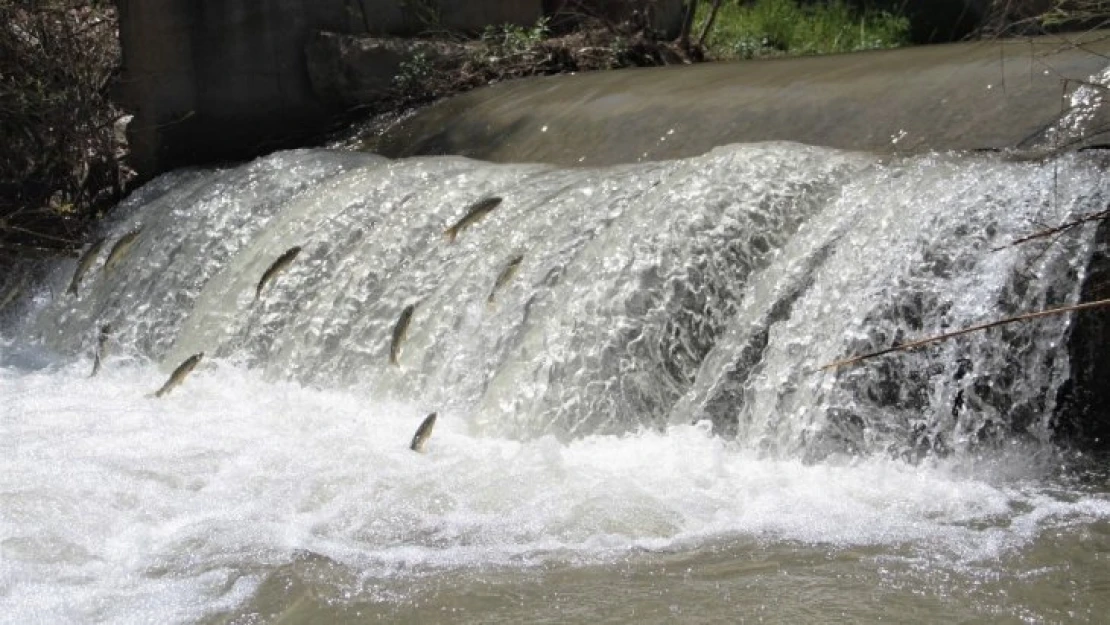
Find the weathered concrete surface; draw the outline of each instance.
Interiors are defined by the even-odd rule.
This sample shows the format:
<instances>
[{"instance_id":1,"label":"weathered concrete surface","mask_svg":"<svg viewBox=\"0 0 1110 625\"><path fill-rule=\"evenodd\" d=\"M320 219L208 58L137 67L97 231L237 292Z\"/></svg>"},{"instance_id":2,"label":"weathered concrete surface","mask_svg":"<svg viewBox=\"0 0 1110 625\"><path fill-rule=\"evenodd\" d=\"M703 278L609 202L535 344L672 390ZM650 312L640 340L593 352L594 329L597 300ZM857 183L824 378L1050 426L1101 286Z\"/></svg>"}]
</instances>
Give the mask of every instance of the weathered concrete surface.
<instances>
[{"instance_id":1,"label":"weathered concrete surface","mask_svg":"<svg viewBox=\"0 0 1110 625\"><path fill-rule=\"evenodd\" d=\"M531 161L570 165L600 165L693 156L725 143L784 140L841 148L886 152L1026 146L1061 113L1063 79L1086 79L1106 67L1110 40L1093 32L1084 51L1055 38L942 45L831 56L632 70L530 79L499 85L443 101L410 118L368 148L392 157L434 154L457 154L495 161Z\"/></svg>"},{"instance_id":2,"label":"weathered concrete surface","mask_svg":"<svg viewBox=\"0 0 1110 625\"><path fill-rule=\"evenodd\" d=\"M266 2L207 0L167 0L155 3L132 0L119 0L121 41L124 55L124 101L137 114L129 130L133 161L140 173L147 175L182 165L243 157L275 138L288 136L289 129L318 127L327 117L327 110L313 97L304 66L302 47L311 27L346 28L348 23L342 2L305 3L300 0L273 0Z\"/></svg>"},{"instance_id":3,"label":"weathered concrete surface","mask_svg":"<svg viewBox=\"0 0 1110 625\"><path fill-rule=\"evenodd\" d=\"M183 0L138 1L117 0L124 61L123 100L137 114L129 130L133 164L144 177L181 165L250 157L301 140L328 125L336 113L335 104L314 94L308 75L304 49L310 35L317 30L352 33L410 35L429 28L428 19L435 19L437 28L478 31L488 24L533 24L541 15L541 0L474 0L436 3L440 8L433 14L423 15L398 0Z\"/></svg>"},{"instance_id":4,"label":"weathered concrete surface","mask_svg":"<svg viewBox=\"0 0 1110 625\"><path fill-rule=\"evenodd\" d=\"M429 59L462 54L463 46L449 42L415 39L369 37L320 31L311 35L305 48L307 68L313 91L324 100L344 108L377 101L389 94L394 87L394 78L401 72L402 64L420 54Z\"/></svg>"}]
</instances>

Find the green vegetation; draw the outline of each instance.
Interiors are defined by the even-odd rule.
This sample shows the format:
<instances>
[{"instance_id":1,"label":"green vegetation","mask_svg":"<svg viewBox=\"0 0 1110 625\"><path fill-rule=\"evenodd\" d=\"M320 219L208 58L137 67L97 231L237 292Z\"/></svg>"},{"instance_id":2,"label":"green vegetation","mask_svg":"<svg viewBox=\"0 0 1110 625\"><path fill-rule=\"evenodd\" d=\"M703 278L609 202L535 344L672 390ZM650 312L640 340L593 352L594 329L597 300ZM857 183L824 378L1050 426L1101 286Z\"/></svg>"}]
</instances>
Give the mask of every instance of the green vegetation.
<instances>
[{"instance_id":1,"label":"green vegetation","mask_svg":"<svg viewBox=\"0 0 1110 625\"><path fill-rule=\"evenodd\" d=\"M756 0L750 3L739 0L724 0L711 29L703 42L709 57L717 59L744 59L773 56L822 54L897 47L908 44L910 24L908 18L881 11L858 12L839 0L824 4L801 5L795 0ZM699 23L693 28L693 33L701 33L710 13L711 2L702 0L699 12Z\"/></svg>"},{"instance_id":2,"label":"green vegetation","mask_svg":"<svg viewBox=\"0 0 1110 625\"><path fill-rule=\"evenodd\" d=\"M512 54L525 53L541 45L551 34L548 26L549 18L542 17L531 27L525 27L508 24L500 26L487 26L483 32L480 39L488 47L491 52L504 54Z\"/></svg>"},{"instance_id":3,"label":"green vegetation","mask_svg":"<svg viewBox=\"0 0 1110 625\"><path fill-rule=\"evenodd\" d=\"M635 30L627 24L612 24L589 18L566 33L554 33L549 17L542 17L531 26L505 25L488 25L478 37L467 37L462 32L425 40L430 46L414 53L400 64L392 80L392 94L375 105L376 112L399 110L496 82L530 76L594 70L682 63L681 50L673 43L652 38L642 30Z\"/></svg>"},{"instance_id":4,"label":"green vegetation","mask_svg":"<svg viewBox=\"0 0 1110 625\"><path fill-rule=\"evenodd\" d=\"M436 70L427 54L423 52L417 52L410 58L400 63L398 72L393 78L393 87L398 93L407 95L415 99L426 96L426 85L432 81Z\"/></svg>"}]
</instances>

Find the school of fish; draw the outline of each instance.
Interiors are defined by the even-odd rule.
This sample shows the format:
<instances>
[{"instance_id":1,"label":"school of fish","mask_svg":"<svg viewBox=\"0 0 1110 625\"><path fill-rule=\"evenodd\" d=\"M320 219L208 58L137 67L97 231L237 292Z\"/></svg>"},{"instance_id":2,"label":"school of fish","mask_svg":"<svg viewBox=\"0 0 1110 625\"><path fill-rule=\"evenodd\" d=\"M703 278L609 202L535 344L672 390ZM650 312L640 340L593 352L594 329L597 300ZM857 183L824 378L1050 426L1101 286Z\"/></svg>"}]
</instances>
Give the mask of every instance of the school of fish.
<instances>
[{"instance_id":1,"label":"school of fish","mask_svg":"<svg viewBox=\"0 0 1110 625\"><path fill-rule=\"evenodd\" d=\"M502 203L502 197L491 196L477 200L466 208L462 217L445 229L444 236L448 243L453 243L462 232L474 226ZM403 308L393 328L388 352L390 365L400 367L403 348L419 302L411 302ZM255 286L254 301L261 299L267 287L292 266L303 249L300 245L288 249L276 258L261 275ZM66 293L78 298L80 286L94 266L107 242L104 237L93 241L80 256ZM112 273L141 241L142 227L137 227L118 238L112 245L101 267L103 273ZM205 353L201 352L191 356L177 366L163 385L149 396L160 399L179 386L200 363ZM496 300L496 295L514 278L524 259L524 254L517 254L508 260L494 281L487 299L487 304L492 306ZM107 346L113 332L112 325L106 324L100 327L93 357L93 367L89 377L97 375L107 355ZM419 425L409 445L413 452L423 452L437 418L437 412L432 412Z\"/></svg>"}]
</instances>

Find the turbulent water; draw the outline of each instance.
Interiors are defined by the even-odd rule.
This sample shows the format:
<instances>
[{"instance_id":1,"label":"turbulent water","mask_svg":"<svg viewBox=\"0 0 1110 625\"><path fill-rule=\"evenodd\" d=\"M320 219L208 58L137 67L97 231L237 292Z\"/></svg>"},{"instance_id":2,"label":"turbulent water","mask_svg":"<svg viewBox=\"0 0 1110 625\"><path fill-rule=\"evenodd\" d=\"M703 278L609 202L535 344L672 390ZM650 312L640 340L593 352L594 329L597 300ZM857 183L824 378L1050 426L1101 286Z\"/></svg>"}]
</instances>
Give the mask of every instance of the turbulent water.
<instances>
[{"instance_id":1,"label":"turbulent water","mask_svg":"<svg viewBox=\"0 0 1110 625\"><path fill-rule=\"evenodd\" d=\"M723 147L698 158L600 169L491 164L454 157L399 160L324 150L283 152L231 169L171 173L142 188L115 211L101 234L107 240L74 295L66 293L77 261L64 263L7 309L0 366L0 613L16 622L297 622L384 619L430 621L631 620L1095 620L1110 607L1110 501L1104 473L1079 471L1052 443L1057 391L1069 376L1067 315L993 329L839 368L820 367L859 354L1013 315L1077 302L1095 225L1073 228L1049 240L1008 245L1027 235L1104 208L1110 198L1103 159L1094 152L1023 162L992 153L887 157L776 143ZM178 363L203 352L201 364L165 397L149 397ZM424 455L407 449L416 425L432 410L440 415ZM99 374L89 378L100 327L112 328ZM136 243L105 264L119 238L132 231ZM472 207L492 197L501 202L461 224ZM267 271L294 246L301 249L282 270Z\"/></svg>"}]
</instances>

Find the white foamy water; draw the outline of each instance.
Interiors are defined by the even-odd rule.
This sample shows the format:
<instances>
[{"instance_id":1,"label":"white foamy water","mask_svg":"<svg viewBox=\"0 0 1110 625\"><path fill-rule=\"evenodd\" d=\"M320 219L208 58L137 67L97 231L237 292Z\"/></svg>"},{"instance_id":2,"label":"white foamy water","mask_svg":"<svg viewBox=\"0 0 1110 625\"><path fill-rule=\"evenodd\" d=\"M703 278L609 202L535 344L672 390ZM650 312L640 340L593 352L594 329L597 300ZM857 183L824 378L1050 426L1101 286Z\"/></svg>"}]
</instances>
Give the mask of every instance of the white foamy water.
<instances>
[{"instance_id":1,"label":"white foamy water","mask_svg":"<svg viewBox=\"0 0 1110 625\"><path fill-rule=\"evenodd\" d=\"M564 444L549 436L523 441L473 436L464 414L442 413L424 455L406 447L427 406L383 403L356 391L319 390L261 380L256 373L210 361L163 400L143 397L164 380L154 368L111 360L98 378L86 378L90 363L85 359L58 369L0 369L0 584L0 612L8 622L189 622L243 603L272 568L307 550L358 571L363 584L491 567L528 568L546 563L600 566L632 551L686 551L737 537L763 542L797 542L839 549L875 545L905 561L921 559L949 568L994 561L1024 547L1046 530L1110 520L1110 504L1105 497L1049 489L1039 468L1026 461L920 466L879 459L820 463L763 459L709 432L707 423L618 436L590 436Z\"/></svg>"},{"instance_id":2,"label":"white foamy water","mask_svg":"<svg viewBox=\"0 0 1110 625\"><path fill-rule=\"evenodd\" d=\"M687 576L725 584L738 600L713 603L717 585L686 595L711 620L728 619L730 608L794 589L771 574L750 581L736 563L759 554L764 568L811 576L821 592L797 595L782 621L818 620L809 603L834 599L844 620L890 617L871 590L950 598L966 583L995 584L988 600L972 595L949 617L1051 615L1100 610L1110 512L1105 485L1068 483L1069 465L1053 442L1057 393L1069 376L1067 315L1020 325L834 371L817 372L821 364L902 341L1078 300L1095 227L1072 228L1049 245L1006 247L1017 238L1105 207L1110 191L1098 156L1075 154L1036 163L948 153L890 159L785 143L727 146L698 158L613 168L573 170L434 157L399 161L332 151L284 151L235 168L170 174L136 192L103 227L106 245L74 295L65 294L75 262L62 262L6 312L0 362L0 618L23 622L365 621L362 608L401 620L427 620L397 607L424 602L491 610L465 591L484 576L556 575L560 591L648 565L655 558L693 561L661 590L629 573L627 608L647 607L659 593L689 591ZM183 385L162 399L148 398L177 364L198 351L207 354ZM1010 606L1008 574L1041 581L1029 606ZM440 414L425 455L408 450L413 431L431 410ZM449 240L443 235L477 203L497 196L498 206ZM98 377L87 377L99 328L111 324L108 357ZM109 251L124 233L140 230L132 249L107 268ZM302 252L262 289L259 278L294 246ZM1060 558L1083 590L1059 592ZM544 578L529 595L549 606ZM497 581L503 599L525 588ZM551 613L533 609L515 620L541 620ZM937 605L908 602L927 619ZM607 602L605 587L582 594Z\"/></svg>"}]
</instances>

